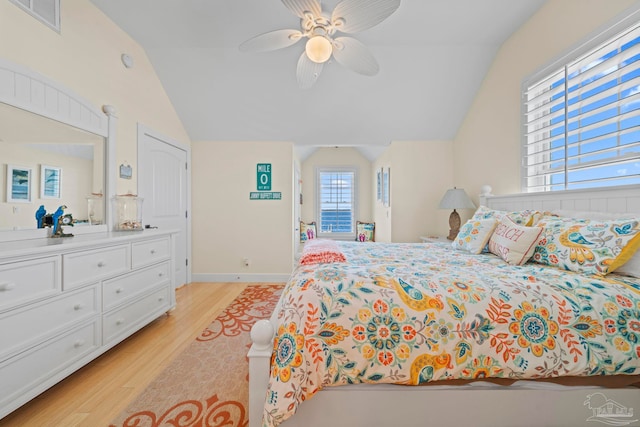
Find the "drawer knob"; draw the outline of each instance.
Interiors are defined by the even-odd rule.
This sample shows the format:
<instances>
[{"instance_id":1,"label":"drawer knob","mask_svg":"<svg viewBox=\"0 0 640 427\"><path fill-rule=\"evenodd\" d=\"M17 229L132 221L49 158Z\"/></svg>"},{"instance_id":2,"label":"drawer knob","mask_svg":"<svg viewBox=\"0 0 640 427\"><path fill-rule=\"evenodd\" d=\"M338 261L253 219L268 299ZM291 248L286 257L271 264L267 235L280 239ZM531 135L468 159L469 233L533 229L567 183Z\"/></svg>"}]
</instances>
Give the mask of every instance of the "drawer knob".
<instances>
[{"instance_id":1,"label":"drawer knob","mask_svg":"<svg viewBox=\"0 0 640 427\"><path fill-rule=\"evenodd\" d=\"M13 283L0 283L0 291L7 291L11 290L15 288L15 284Z\"/></svg>"},{"instance_id":2,"label":"drawer knob","mask_svg":"<svg viewBox=\"0 0 640 427\"><path fill-rule=\"evenodd\" d=\"M78 303L74 305L74 310L77 311L81 310L83 308L83 304L79 303Z\"/></svg>"},{"instance_id":3,"label":"drawer knob","mask_svg":"<svg viewBox=\"0 0 640 427\"><path fill-rule=\"evenodd\" d=\"M125 322L124 318L120 318L116 320L116 325L121 325Z\"/></svg>"},{"instance_id":4,"label":"drawer knob","mask_svg":"<svg viewBox=\"0 0 640 427\"><path fill-rule=\"evenodd\" d=\"M160 296L162 297L158 297L158 301L160 302L164 301L164 297Z\"/></svg>"},{"instance_id":5,"label":"drawer knob","mask_svg":"<svg viewBox=\"0 0 640 427\"><path fill-rule=\"evenodd\" d=\"M121 286L120 288L118 288L116 289L116 293L119 294L125 291L124 290Z\"/></svg>"},{"instance_id":6,"label":"drawer knob","mask_svg":"<svg viewBox=\"0 0 640 427\"><path fill-rule=\"evenodd\" d=\"M99 261L97 264L98 267L101 268L107 265L106 264L106 263L102 261Z\"/></svg>"},{"instance_id":7,"label":"drawer knob","mask_svg":"<svg viewBox=\"0 0 640 427\"><path fill-rule=\"evenodd\" d=\"M79 348L83 346L85 343L85 341L81 339L79 339L74 342L74 346L75 348Z\"/></svg>"},{"instance_id":8,"label":"drawer knob","mask_svg":"<svg viewBox=\"0 0 640 427\"><path fill-rule=\"evenodd\" d=\"M163 277L164 276L164 272L159 272L158 275L159 277Z\"/></svg>"},{"instance_id":9,"label":"drawer knob","mask_svg":"<svg viewBox=\"0 0 640 427\"><path fill-rule=\"evenodd\" d=\"M151 249L150 252L151 254L155 254L156 252L156 250L155 249Z\"/></svg>"}]
</instances>

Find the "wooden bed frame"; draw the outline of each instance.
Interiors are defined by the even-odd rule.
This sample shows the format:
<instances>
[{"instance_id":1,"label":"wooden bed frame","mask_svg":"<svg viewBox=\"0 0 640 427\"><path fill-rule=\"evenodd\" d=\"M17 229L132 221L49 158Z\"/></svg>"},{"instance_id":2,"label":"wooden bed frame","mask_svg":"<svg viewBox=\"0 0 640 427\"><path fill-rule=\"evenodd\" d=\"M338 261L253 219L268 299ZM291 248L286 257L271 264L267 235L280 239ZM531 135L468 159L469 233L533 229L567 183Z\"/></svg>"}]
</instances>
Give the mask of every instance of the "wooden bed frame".
<instances>
[{"instance_id":1,"label":"wooden bed frame","mask_svg":"<svg viewBox=\"0 0 640 427\"><path fill-rule=\"evenodd\" d=\"M601 393L608 402L627 410L627 416L619 416L620 425L640 425L640 387L614 388L540 385L534 382L523 382L513 386L500 386L478 383L462 386L435 386L414 387L395 385L352 385L326 388L301 404L296 414L281 425L285 427L303 427L414 426L502 426L506 427L529 426L580 426L592 421L609 424L589 403L589 396ZM542 193L519 194L507 196L480 196L480 203L493 209L508 210L536 209L541 211L562 210L640 214L640 185L622 187ZM269 375L274 323L268 320L256 322L251 332L253 344L248 354L250 382L249 399L249 427L261 427L264 401Z\"/></svg>"}]
</instances>

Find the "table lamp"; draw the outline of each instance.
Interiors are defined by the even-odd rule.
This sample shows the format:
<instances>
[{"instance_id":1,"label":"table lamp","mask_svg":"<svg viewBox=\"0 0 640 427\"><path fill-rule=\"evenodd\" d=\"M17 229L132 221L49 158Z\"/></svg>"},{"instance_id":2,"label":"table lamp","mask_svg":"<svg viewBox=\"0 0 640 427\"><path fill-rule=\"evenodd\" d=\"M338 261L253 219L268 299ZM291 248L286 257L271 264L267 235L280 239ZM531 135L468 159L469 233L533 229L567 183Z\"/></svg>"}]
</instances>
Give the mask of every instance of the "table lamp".
<instances>
[{"instance_id":1,"label":"table lamp","mask_svg":"<svg viewBox=\"0 0 640 427\"><path fill-rule=\"evenodd\" d=\"M439 207L441 209L453 209L453 211L450 215L449 220L450 232L446 239L454 240L460 230L461 221L460 217L456 210L457 209L475 209L476 207L463 189L459 189L455 188L447 190L447 191L440 202Z\"/></svg>"}]
</instances>

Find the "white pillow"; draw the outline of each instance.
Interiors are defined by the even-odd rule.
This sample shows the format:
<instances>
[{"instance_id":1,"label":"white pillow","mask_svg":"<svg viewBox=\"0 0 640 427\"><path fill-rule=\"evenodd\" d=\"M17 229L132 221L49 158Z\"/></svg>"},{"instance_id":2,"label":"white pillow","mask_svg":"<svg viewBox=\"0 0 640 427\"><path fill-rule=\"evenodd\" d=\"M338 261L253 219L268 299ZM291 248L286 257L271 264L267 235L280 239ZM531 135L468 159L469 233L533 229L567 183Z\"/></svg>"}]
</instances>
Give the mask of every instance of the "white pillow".
<instances>
[{"instance_id":1,"label":"white pillow","mask_svg":"<svg viewBox=\"0 0 640 427\"><path fill-rule=\"evenodd\" d=\"M543 229L539 227L530 227L518 225L511 221L508 217L504 217L497 225L489 241L489 251L494 254L499 256L510 265L521 265L527 262L534 253L538 239Z\"/></svg>"},{"instance_id":2,"label":"white pillow","mask_svg":"<svg viewBox=\"0 0 640 427\"><path fill-rule=\"evenodd\" d=\"M455 249L465 251L473 254L477 254L481 253L489 240L497 224L497 220L493 218L476 220L470 219L462 226L457 236L453 241L452 246Z\"/></svg>"}]
</instances>

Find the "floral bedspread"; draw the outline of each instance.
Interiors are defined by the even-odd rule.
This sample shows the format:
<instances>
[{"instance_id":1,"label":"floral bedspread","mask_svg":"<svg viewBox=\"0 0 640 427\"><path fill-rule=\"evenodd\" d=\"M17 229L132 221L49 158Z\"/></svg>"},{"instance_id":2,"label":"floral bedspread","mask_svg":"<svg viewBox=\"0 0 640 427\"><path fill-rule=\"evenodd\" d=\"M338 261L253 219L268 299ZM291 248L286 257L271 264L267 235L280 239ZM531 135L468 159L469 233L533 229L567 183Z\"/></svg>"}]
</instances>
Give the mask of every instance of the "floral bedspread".
<instances>
[{"instance_id":1,"label":"floral bedspread","mask_svg":"<svg viewBox=\"0 0 640 427\"><path fill-rule=\"evenodd\" d=\"M469 255L443 243L410 244L338 242L348 262L297 266L284 290L280 302L272 365L263 421L263 426L275 426L294 414L299 404L325 387L356 383L391 383L413 385L439 380L493 378L528 379L565 376L640 375L640 280L614 274L605 277L584 275L534 263L513 267L491 254Z\"/></svg>"}]
</instances>

